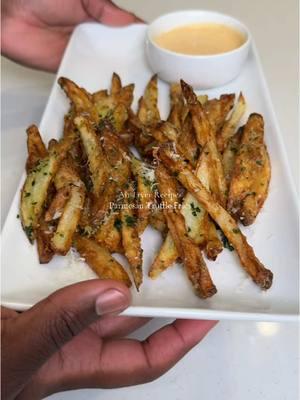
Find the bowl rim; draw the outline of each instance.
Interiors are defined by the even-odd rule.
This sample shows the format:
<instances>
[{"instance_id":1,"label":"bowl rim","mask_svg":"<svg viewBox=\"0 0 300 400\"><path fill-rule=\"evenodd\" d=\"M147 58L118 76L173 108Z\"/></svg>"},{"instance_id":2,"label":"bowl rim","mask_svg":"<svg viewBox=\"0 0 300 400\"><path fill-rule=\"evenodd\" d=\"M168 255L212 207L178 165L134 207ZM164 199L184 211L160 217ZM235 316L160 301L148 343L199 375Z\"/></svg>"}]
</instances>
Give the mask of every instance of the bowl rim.
<instances>
[{"instance_id":1,"label":"bowl rim","mask_svg":"<svg viewBox=\"0 0 300 400\"><path fill-rule=\"evenodd\" d=\"M183 9L160 15L156 18L148 25L146 33L146 42L149 41L153 47L160 51L170 55L175 56L179 58L185 58L198 60L205 59L211 59L221 57L226 57L232 55L241 51L249 47L252 37L248 28L244 23L231 15L212 10L204 9ZM160 47L150 36L150 31L152 27L158 20L174 15L179 14L186 14L188 13L209 14L223 17L228 18L235 22L243 28L247 35L247 40L240 46L232 50L220 53L204 55L194 55L182 53L177 52ZM179 23L178 26L184 26L184 23ZM222 25L227 25L225 21ZM213 21L210 22L214 23Z\"/></svg>"}]
</instances>

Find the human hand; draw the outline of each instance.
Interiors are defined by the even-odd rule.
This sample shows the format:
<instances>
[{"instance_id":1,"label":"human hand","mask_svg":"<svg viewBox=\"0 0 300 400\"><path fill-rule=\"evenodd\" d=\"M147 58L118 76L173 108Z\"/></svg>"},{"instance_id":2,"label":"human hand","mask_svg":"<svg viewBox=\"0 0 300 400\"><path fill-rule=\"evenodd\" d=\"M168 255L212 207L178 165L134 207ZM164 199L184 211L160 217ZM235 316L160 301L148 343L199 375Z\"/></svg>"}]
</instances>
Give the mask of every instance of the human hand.
<instances>
[{"instance_id":1,"label":"human hand","mask_svg":"<svg viewBox=\"0 0 300 400\"><path fill-rule=\"evenodd\" d=\"M130 291L120 282L98 279L79 283L59 290L27 311L20 314L2 307L2 398L6 400L36 400L59 391L83 388L108 388L132 385L148 382L158 377L167 371L206 335L216 322L210 321L179 320L162 328L143 341L120 338L127 335L148 321L142 318L114 316L130 305Z\"/></svg>"},{"instance_id":2,"label":"human hand","mask_svg":"<svg viewBox=\"0 0 300 400\"><path fill-rule=\"evenodd\" d=\"M15 61L28 66L49 71L56 71L61 60L62 56L71 34L74 29L78 24L89 21L96 21L107 25L120 26L142 21L133 14L121 9L108 0L2 0L1 4L2 18L1 38L2 54Z\"/></svg>"}]
</instances>

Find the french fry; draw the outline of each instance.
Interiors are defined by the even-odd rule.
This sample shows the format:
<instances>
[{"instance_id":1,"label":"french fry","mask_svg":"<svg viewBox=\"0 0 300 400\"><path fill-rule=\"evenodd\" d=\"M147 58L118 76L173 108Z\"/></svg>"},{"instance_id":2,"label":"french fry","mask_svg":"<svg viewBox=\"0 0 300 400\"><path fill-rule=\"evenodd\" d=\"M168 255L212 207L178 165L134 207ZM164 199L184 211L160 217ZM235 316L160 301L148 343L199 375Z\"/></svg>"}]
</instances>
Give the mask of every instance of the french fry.
<instances>
[{"instance_id":1,"label":"french fry","mask_svg":"<svg viewBox=\"0 0 300 400\"><path fill-rule=\"evenodd\" d=\"M70 194L67 202L64 208L62 215L59 220L57 228L55 232L51 241L51 245L55 252L59 254L66 255L70 249L72 244L73 234L75 233L80 217L81 212L83 207L85 195L85 190L81 187L75 186L71 186L70 190Z\"/></svg>"},{"instance_id":2,"label":"french fry","mask_svg":"<svg viewBox=\"0 0 300 400\"><path fill-rule=\"evenodd\" d=\"M157 75L153 75L147 85L143 96L140 98L138 108L138 117L142 124L146 125L154 125L160 121L160 115L158 107L158 92L157 79Z\"/></svg>"},{"instance_id":3,"label":"french fry","mask_svg":"<svg viewBox=\"0 0 300 400\"><path fill-rule=\"evenodd\" d=\"M108 184L105 191L95 200L93 208L93 218L96 225L102 220L111 207L111 205L115 200L119 192L128 181L131 172L130 167L130 158L127 147L122 143L116 135L109 131L105 130L101 138L104 153L108 164L107 168Z\"/></svg>"},{"instance_id":4,"label":"french fry","mask_svg":"<svg viewBox=\"0 0 300 400\"><path fill-rule=\"evenodd\" d=\"M106 218L105 217L94 236L96 241L101 245L108 249L112 253L116 252L123 253L121 241L121 225L122 221L121 221L119 212L111 211Z\"/></svg>"},{"instance_id":5,"label":"french fry","mask_svg":"<svg viewBox=\"0 0 300 400\"><path fill-rule=\"evenodd\" d=\"M64 91L74 107L77 113L83 111L87 113L88 112L95 117L95 112L93 107L92 98L91 94L87 92L84 88L79 87L79 86L69 79L61 76L58 80L58 83Z\"/></svg>"},{"instance_id":6,"label":"french fry","mask_svg":"<svg viewBox=\"0 0 300 400\"><path fill-rule=\"evenodd\" d=\"M267 196L271 173L270 159L264 141L264 124L263 117L258 114L251 114L245 126L242 134L240 147L236 158L230 185L227 208L229 212L236 218L240 220L242 224L249 225L253 223Z\"/></svg>"},{"instance_id":7,"label":"french fry","mask_svg":"<svg viewBox=\"0 0 300 400\"><path fill-rule=\"evenodd\" d=\"M229 140L235 133L238 125L246 110L246 102L242 92L239 95L237 103L231 115L225 122L222 128L217 136L217 145L219 152L223 153L226 148L227 144Z\"/></svg>"},{"instance_id":8,"label":"french fry","mask_svg":"<svg viewBox=\"0 0 300 400\"><path fill-rule=\"evenodd\" d=\"M228 114L234 106L235 94L222 94L219 99L215 99L209 100L204 104L204 109L207 115L208 119L213 131L214 135L217 135L222 128L225 122L226 118Z\"/></svg>"},{"instance_id":9,"label":"french fry","mask_svg":"<svg viewBox=\"0 0 300 400\"><path fill-rule=\"evenodd\" d=\"M197 97L190 86L183 81L181 81L183 94L186 100L190 110L198 144L210 154L210 166L209 170L210 178L210 185L213 193L219 203L225 206L226 202L226 194L227 190L221 157L217 149L215 134L204 110L203 107L197 99Z\"/></svg>"},{"instance_id":10,"label":"french fry","mask_svg":"<svg viewBox=\"0 0 300 400\"><path fill-rule=\"evenodd\" d=\"M62 186L64 187L59 188L51 202L46 212L45 213L45 222L49 222L60 218L63 212L65 206L70 194L70 187L68 187Z\"/></svg>"},{"instance_id":11,"label":"french fry","mask_svg":"<svg viewBox=\"0 0 300 400\"><path fill-rule=\"evenodd\" d=\"M149 220L150 224L153 228L157 230L163 234L165 234L167 230L167 226L165 218L163 213L161 209L154 207L150 215Z\"/></svg>"},{"instance_id":12,"label":"french fry","mask_svg":"<svg viewBox=\"0 0 300 400\"><path fill-rule=\"evenodd\" d=\"M206 298L211 296L216 293L216 288L211 279L210 275L199 248L188 236L185 224L184 218L178 209L178 200L175 180L170 176L165 168L160 164L156 169L156 176L160 192L164 199L165 205L166 205L163 211L171 234L177 250L182 260L189 278L198 296L202 298Z\"/></svg>"},{"instance_id":13,"label":"french fry","mask_svg":"<svg viewBox=\"0 0 300 400\"><path fill-rule=\"evenodd\" d=\"M169 231L166 237L160 250L151 266L148 274L150 278L155 279L164 271L172 265L178 258L179 254L175 245L174 241L170 232Z\"/></svg>"},{"instance_id":14,"label":"french fry","mask_svg":"<svg viewBox=\"0 0 300 400\"><path fill-rule=\"evenodd\" d=\"M26 168L27 174L37 163L37 162L46 157L48 153L39 131L36 125L31 125L27 130L27 145L28 155L26 163Z\"/></svg>"},{"instance_id":15,"label":"french fry","mask_svg":"<svg viewBox=\"0 0 300 400\"><path fill-rule=\"evenodd\" d=\"M136 288L138 290L143 281L142 266L143 261L142 258L142 254L141 241L138 234L136 223L136 218L132 205L134 204L135 196L133 185L129 182L128 188L124 192L124 201L123 208L121 211L121 217L122 225L121 229L122 235L122 242L124 250L125 255L130 265L130 268Z\"/></svg>"},{"instance_id":16,"label":"french fry","mask_svg":"<svg viewBox=\"0 0 300 400\"><path fill-rule=\"evenodd\" d=\"M127 287L131 287L131 282L129 277L127 273L121 264L116 261L111 255L108 250L98 244L93 240L88 238L77 235L74 240L74 244L81 257L83 257L87 263L92 269L99 277L101 279L108 279L117 280L124 283Z\"/></svg>"},{"instance_id":17,"label":"french fry","mask_svg":"<svg viewBox=\"0 0 300 400\"><path fill-rule=\"evenodd\" d=\"M137 211L138 217L137 225L138 233L142 234L149 222L149 218L152 210L152 206L155 200L155 196L154 192L156 185L154 169L149 167L143 162L132 156L131 162L133 175L136 177L137 185L137 198L139 206Z\"/></svg>"},{"instance_id":18,"label":"french fry","mask_svg":"<svg viewBox=\"0 0 300 400\"><path fill-rule=\"evenodd\" d=\"M45 264L50 262L54 255L54 252L51 245L51 241L55 227L48 222L46 222L42 216L37 227L36 232L37 247L39 259L40 264Z\"/></svg>"},{"instance_id":19,"label":"french fry","mask_svg":"<svg viewBox=\"0 0 300 400\"><path fill-rule=\"evenodd\" d=\"M79 116L74 119L75 125L79 131L83 146L88 159L89 165L89 169L91 174L91 178L93 185L93 192L95 196L99 196L103 190L108 177L108 164L104 154L98 137L93 128L91 123L87 117L83 116Z\"/></svg>"},{"instance_id":20,"label":"french fry","mask_svg":"<svg viewBox=\"0 0 300 400\"><path fill-rule=\"evenodd\" d=\"M229 188L235 163L236 158L239 148L242 134L243 130L242 126L229 140L227 145L222 155L222 160L225 178L228 190L229 192Z\"/></svg>"},{"instance_id":21,"label":"french fry","mask_svg":"<svg viewBox=\"0 0 300 400\"><path fill-rule=\"evenodd\" d=\"M220 227L227 238L237 252L242 266L246 272L250 275L254 282L263 289L268 289L272 284L273 275L271 271L265 268L255 255L253 250L238 227L235 221L230 215L222 206L218 204L190 169L181 157L169 147L164 146L160 148L157 154L160 160L166 165L169 170L174 171L178 174L178 178L181 183L206 209L209 214Z\"/></svg>"},{"instance_id":22,"label":"french fry","mask_svg":"<svg viewBox=\"0 0 300 400\"><path fill-rule=\"evenodd\" d=\"M65 156L72 143L68 140L62 139L58 144L51 149L48 156L40 160L27 176L21 192L21 198L20 215L22 226L30 242L33 243L35 236L35 229L37 228L39 220L40 219L47 196L48 190L53 179L59 167L62 160Z\"/></svg>"}]
</instances>

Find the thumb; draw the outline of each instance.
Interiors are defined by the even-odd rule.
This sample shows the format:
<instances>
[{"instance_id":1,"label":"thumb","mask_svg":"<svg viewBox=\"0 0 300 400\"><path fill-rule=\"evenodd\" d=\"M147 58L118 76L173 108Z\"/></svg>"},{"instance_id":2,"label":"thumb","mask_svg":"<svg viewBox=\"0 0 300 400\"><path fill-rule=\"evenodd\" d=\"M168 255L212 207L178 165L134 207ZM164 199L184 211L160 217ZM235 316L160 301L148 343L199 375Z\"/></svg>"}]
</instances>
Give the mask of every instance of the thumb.
<instances>
[{"instance_id":1,"label":"thumb","mask_svg":"<svg viewBox=\"0 0 300 400\"><path fill-rule=\"evenodd\" d=\"M144 22L132 13L122 9L109 0L82 0L83 5L88 15L93 19L105 24L113 26L123 26L134 23L140 22Z\"/></svg>"},{"instance_id":2,"label":"thumb","mask_svg":"<svg viewBox=\"0 0 300 400\"><path fill-rule=\"evenodd\" d=\"M65 343L69 341L96 320L102 315L118 313L125 309L129 306L131 298L130 292L126 286L119 282L110 280L101 280L97 279L75 284L59 290L48 297L20 316L17 320L19 327L18 331L20 336L16 342L19 349L16 353L23 355L22 360L25 366L33 372L39 368L50 356L61 348Z\"/></svg>"}]
</instances>

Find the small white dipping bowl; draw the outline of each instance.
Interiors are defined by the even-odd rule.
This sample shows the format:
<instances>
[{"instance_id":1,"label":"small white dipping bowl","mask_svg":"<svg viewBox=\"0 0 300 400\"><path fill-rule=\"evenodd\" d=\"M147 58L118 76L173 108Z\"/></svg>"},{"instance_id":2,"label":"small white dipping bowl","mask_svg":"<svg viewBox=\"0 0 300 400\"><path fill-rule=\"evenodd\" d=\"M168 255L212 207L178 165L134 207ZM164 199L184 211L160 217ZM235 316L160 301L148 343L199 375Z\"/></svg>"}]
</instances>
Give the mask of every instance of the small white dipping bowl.
<instances>
[{"instance_id":1,"label":"small white dipping bowl","mask_svg":"<svg viewBox=\"0 0 300 400\"><path fill-rule=\"evenodd\" d=\"M147 31L146 44L146 53L149 64L154 73L157 73L162 80L169 82L178 82L181 78L197 89L206 89L224 85L238 76L247 57L250 46L251 38L250 34L246 26L234 18L220 13L202 10L185 10L162 15L150 24ZM234 28L244 34L246 38L245 44L231 51L223 53L211 55L190 55L179 53L162 48L154 42L155 38L162 33L177 27L199 23L213 23L222 24Z\"/></svg>"}]
</instances>

